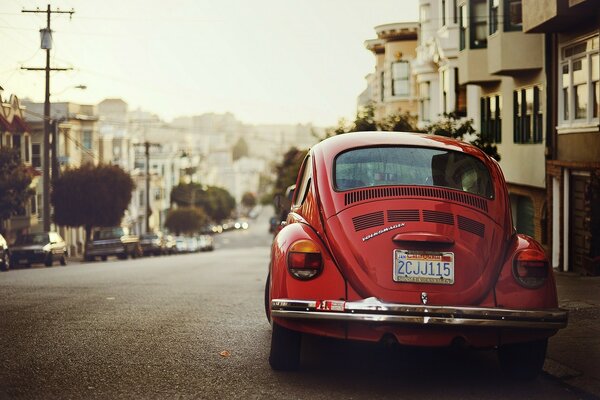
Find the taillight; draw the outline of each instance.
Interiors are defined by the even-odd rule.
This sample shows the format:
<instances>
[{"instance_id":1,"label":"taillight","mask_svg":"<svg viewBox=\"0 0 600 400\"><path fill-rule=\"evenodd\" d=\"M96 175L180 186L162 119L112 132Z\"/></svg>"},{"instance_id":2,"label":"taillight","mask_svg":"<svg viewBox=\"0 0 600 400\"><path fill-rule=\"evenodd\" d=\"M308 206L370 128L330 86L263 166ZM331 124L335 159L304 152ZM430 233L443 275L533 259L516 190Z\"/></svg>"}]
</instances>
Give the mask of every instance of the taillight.
<instances>
[{"instance_id":1,"label":"taillight","mask_svg":"<svg viewBox=\"0 0 600 400\"><path fill-rule=\"evenodd\" d=\"M519 284L527 288L537 288L542 286L548 277L549 273L549 263L544 253L537 250L523 250L515 255L513 262L513 275Z\"/></svg>"},{"instance_id":2,"label":"taillight","mask_svg":"<svg viewBox=\"0 0 600 400\"><path fill-rule=\"evenodd\" d=\"M288 256L287 260L288 264L288 269L291 275L296 278L302 280L306 280L314 278L322 271L322 256L319 248L316 243L310 240L300 240L293 243L288 250Z\"/></svg>"}]
</instances>

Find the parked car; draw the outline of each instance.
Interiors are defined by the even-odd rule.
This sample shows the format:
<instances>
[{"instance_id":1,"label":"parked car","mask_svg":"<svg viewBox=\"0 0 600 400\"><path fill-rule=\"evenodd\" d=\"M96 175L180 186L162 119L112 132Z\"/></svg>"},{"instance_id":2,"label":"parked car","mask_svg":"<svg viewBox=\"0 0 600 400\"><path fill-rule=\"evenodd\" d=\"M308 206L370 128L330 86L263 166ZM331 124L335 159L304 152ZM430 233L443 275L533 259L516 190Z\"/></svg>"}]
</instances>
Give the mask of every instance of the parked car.
<instances>
[{"instance_id":1,"label":"parked car","mask_svg":"<svg viewBox=\"0 0 600 400\"><path fill-rule=\"evenodd\" d=\"M0 234L0 271L6 271L10 269L10 253L9 249L8 244L4 237Z\"/></svg>"},{"instance_id":2,"label":"parked car","mask_svg":"<svg viewBox=\"0 0 600 400\"><path fill-rule=\"evenodd\" d=\"M269 361L274 370L297 369L300 364L301 335L307 333L344 339L368 341L394 340L403 345L420 346L469 346L475 348L497 348L501 368L511 376L524 379L534 378L543 366L548 339L567 324L567 311L559 309L553 271L540 244L530 237L516 233L512 221L508 190L499 164L475 147L446 137L403 133L362 132L335 136L315 145L304 160L297 179L297 186L286 224L273 241L270 268L265 291L266 312L273 325Z\"/></svg>"},{"instance_id":3,"label":"parked car","mask_svg":"<svg viewBox=\"0 0 600 400\"><path fill-rule=\"evenodd\" d=\"M176 249L177 253L186 253L189 251L188 248L188 243L185 237L181 236L178 236L174 239L176 239Z\"/></svg>"},{"instance_id":4,"label":"parked car","mask_svg":"<svg viewBox=\"0 0 600 400\"><path fill-rule=\"evenodd\" d=\"M213 239L212 236L208 235L201 235L197 237L198 246L201 252L202 251L213 251L214 249Z\"/></svg>"},{"instance_id":5,"label":"parked car","mask_svg":"<svg viewBox=\"0 0 600 400\"><path fill-rule=\"evenodd\" d=\"M143 255L152 255L156 256L166 254L166 245L164 235L160 232L155 232L151 233L145 233L140 236L140 244L142 251Z\"/></svg>"},{"instance_id":6,"label":"parked car","mask_svg":"<svg viewBox=\"0 0 600 400\"><path fill-rule=\"evenodd\" d=\"M173 254L177 252L177 248L176 245L177 243L175 237L171 235L167 235L164 237L165 241L165 249L167 254Z\"/></svg>"},{"instance_id":7,"label":"parked car","mask_svg":"<svg viewBox=\"0 0 600 400\"><path fill-rule=\"evenodd\" d=\"M135 258L141 256L142 252L138 235L130 234L128 229L124 227L102 227L93 230L89 241L86 245L85 253L84 257L85 261L93 261L96 257L100 257L105 262L109 256L115 256L121 259L127 259L127 257Z\"/></svg>"},{"instance_id":8,"label":"parked car","mask_svg":"<svg viewBox=\"0 0 600 400\"><path fill-rule=\"evenodd\" d=\"M187 245L187 251L190 252L197 252L201 249L199 247L197 238L193 236L187 236L185 238Z\"/></svg>"},{"instance_id":9,"label":"parked car","mask_svg":"<svg viewBox=\"0 0 600 400\"><path fill-rule=\"evenodd\" d=\"M11 260L10 262L13 266L18 265L23 265L28 267L35 263L42 263L47 266L52 266L54 261L59 261L61 265L66 265L67 245L61 236L56 232L41 232L37 233L32 233L19 236L11 248L10 253Z\"/></svg>"}]
</instances>

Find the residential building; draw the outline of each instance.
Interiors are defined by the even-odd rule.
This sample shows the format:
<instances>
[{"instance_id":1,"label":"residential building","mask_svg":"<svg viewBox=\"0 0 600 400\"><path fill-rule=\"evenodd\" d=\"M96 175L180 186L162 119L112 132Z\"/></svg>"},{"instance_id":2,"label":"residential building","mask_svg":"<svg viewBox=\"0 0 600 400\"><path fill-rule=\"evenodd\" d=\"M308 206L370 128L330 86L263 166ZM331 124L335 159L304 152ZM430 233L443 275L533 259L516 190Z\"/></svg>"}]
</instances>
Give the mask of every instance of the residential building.
<instances>
[{"instance_id":1,"label":"residential building","mask_svg":"<svg viewBox=\"0 0 600 400\"><path fill-rule=\"evenodd\" d=\"M414 78L411 72L411 65L416 58L416 50L419 31L419 24L415 22L395 23L381 25L374 27L378 38L365 41L365 47L375 55L375 72L366 76L367 88L358 98L359 107L374 105L374 112L376 120L382 120L387 116L401 112L407 112L417 115L418 97L415 86Z\"/></svg>"},{"instance_id":2,"label":"residential building","mask_svg":"<svg viewBox=\"0 0 600 400\"><path fill-rule=\"evenodd\" d=\"M473 118L476 130L497 144L501 159L500 163L507 182L512 205L513 222L518 232L527 234L547 245L545 230L547 214L545 168L545 139L543 133L545 122L546 104L544 95L546 84L543 55L544 43L543 35L524 33L522 27L522 13L521 0L457 0L457 16L459 43L458 66L458 85L469 85L467 96L467 117Z\"/></svg>"},{"instance_id":3,"label":"residential building","mask_svg":"<svg viewBox=\"0 0 600 400\"><path fill-rule=\"evenodd\" d=\"M477 87L465 84L460 85L458 81L459 26L457 12L453 1L445 0L419 0L420 24L419 41L416 51L417 55L412 64L412 71L416 79L418 99L418 126L422 128L436 122L446 114L453 113L461 117L467 117L468 104L467 91L472 92L470 105L478 105L478 98Z\"/></svg>"},{"instance_id":4,"label":"residential building","mask_svg":"<svg viewBox=\"0 0 600 400\"><path fill-rule=\"evenodd\" d=\"M24 109L16 95L11 95L7 102L0 95L0 148L12 148L17 150L20 155L22 161L26 166L31 168L34 178L31 185L35 187L40 179L40 175L41 161L39 151L35 157L32 153L32 148L36 148L32 144L30 129L25 120ZM38 205L40 199L36 196L32 196L29 204L25 204L23 212L10 218L6 221L0 221L3 225L0 229L11 243L18 233L28 231L37 226L38 214Z\"/></svg>"},{"instance_id":5,"label":"residential building","mask_svg":"<svg viewBox=\"0 0 600 400\"><path fill-rule=\"evenodd\" d=\"M121 99L115 98L113 99L105 99L97 105L99 120L98 126L99 136L99 157L103 163L111 164L120 166L124 171L132 171L134 162L134 151L132 143L132 137L129 127L128 104Z\"/></svg>"},{"instance_id":6,"label":"residential building","mask_svg":"<svg viewBox=\"0 0 600 400\"><path fill-rule=\"evenodd\" d=\"M549 223L546 234L551 251L552 266L563 270L596 275L600 275L600 126L599 47L600 7L597 0L523 0L523 26L528 35L545 37L544 55L546 88L540 92L538 101L546 106L546 113L540 117L539 125L543 125L546 136L546 176L548 205L542 210Z\"/></svg>"},{"instance_id":7,"label":"residential building","mask_svg":"<svg viewBox=\"0 0 600 400\"><path fill-rule=\"evenodd\" d=\"M50 116L52 121L51 144L51 177L56 177L65 167L77 167L86 163L97 165L100 161L98 141L98 115L95 105L84 105L67 102L51 103ZM42 149L44 134L43 112L44 104L23 100L22 104L26 109L26 119L31 129L32 155L33 165L37 166L39 157L42 166L43 164L43 153ZM83 228L57 227L53 224L51 228L57 230L66 241L71 255L78 255L82 253L85 236ZM39 178L36 188L36 200L38 215L43 215L42 205L43 181ZM40 230L44 228L41 223L31 230Z\"/></svg>"}]
</instances>

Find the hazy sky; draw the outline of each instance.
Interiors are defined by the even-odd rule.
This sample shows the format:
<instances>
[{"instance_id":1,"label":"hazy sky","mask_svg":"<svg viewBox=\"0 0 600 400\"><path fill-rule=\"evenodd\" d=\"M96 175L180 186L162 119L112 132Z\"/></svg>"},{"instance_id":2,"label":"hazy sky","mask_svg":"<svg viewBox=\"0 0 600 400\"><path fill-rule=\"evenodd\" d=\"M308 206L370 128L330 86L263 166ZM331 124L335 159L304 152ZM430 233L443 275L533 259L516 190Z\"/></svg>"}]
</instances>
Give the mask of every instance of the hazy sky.
<instances>
[{"instance_id":1,"label":"hazy sky","mask_svg":"<svg viewBox=\"0 0 600 400\"><path fill-rule=\"evenodd\" d=\"M365 75L374 70L374 56L364 48L364 41L376 37L374 27L385 23L415 21L419 18L417 0L172 0L168 1L140 0L52 0L52 9L75 10L74 16L53 14L54 47L51 54L53 67L72 67L73 71L53 73L51 83L52 101L72 101L94 105L105 98L120 97L129 103L131 109L140 108L156 113L168 121L177 116L229 111L246 123L312 123L319 126L334 126L341 117L352 118L355 112L357 97L366 86ZM3 99L12 94L42 102L44 95L44 72L20 71L21 66L45 67L45 52L39 48L39 29L46 26L46 14L23 14L21 9L46 9L48 1L20 0L1 0L0 5L0 86L4 87ZM78 84L88 85L87 91L73 89Z\"/></svg>"}]
</instances>

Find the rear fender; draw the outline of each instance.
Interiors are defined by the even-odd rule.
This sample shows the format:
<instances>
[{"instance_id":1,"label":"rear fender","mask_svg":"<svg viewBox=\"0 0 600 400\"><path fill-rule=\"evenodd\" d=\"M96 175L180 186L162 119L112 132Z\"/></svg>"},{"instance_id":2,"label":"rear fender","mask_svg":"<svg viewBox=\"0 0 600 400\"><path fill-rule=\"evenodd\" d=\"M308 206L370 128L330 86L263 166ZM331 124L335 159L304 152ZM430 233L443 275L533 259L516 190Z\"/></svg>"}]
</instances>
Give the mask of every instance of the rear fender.
<instances>
[{"instance_id":1,"label":"rear fender","mask_svg":"<svg viewBox=\"0 0 600 400\"><path fill-rule=\"evenodd\" d=\"M344 280L322 240L318 236L311 227L303 223L293 223L284 227L274 240L272 247L271 278L271 288L270 292L272 298L305 299L346 299L346 285ZM323 268L321 273L315 278L305 281L294 278L288 271L287 262L288 250L293 243L306 238L316 243L321 252L323 260Z\"/></svg>"},{"instance_id":2,"label":"rear fender","mask_svg":"<svg viewBox=\"0 0 600 400\"><path fill-rule=\"evenodd\" d=\"M557 308L558 304L556 286L552 268L548 262L548 276L545 282L541 287L533 289L524 287L519 284L513 275L513 262L517 253L523 250L528 249L536 250L544 253L544 249L535 240L528 236L519 234L513 236L513 239L507 251L504 264L501 271L495 287L496 302L498 307L521 309L534 309Z\"/></svg>"}]
</instances>

